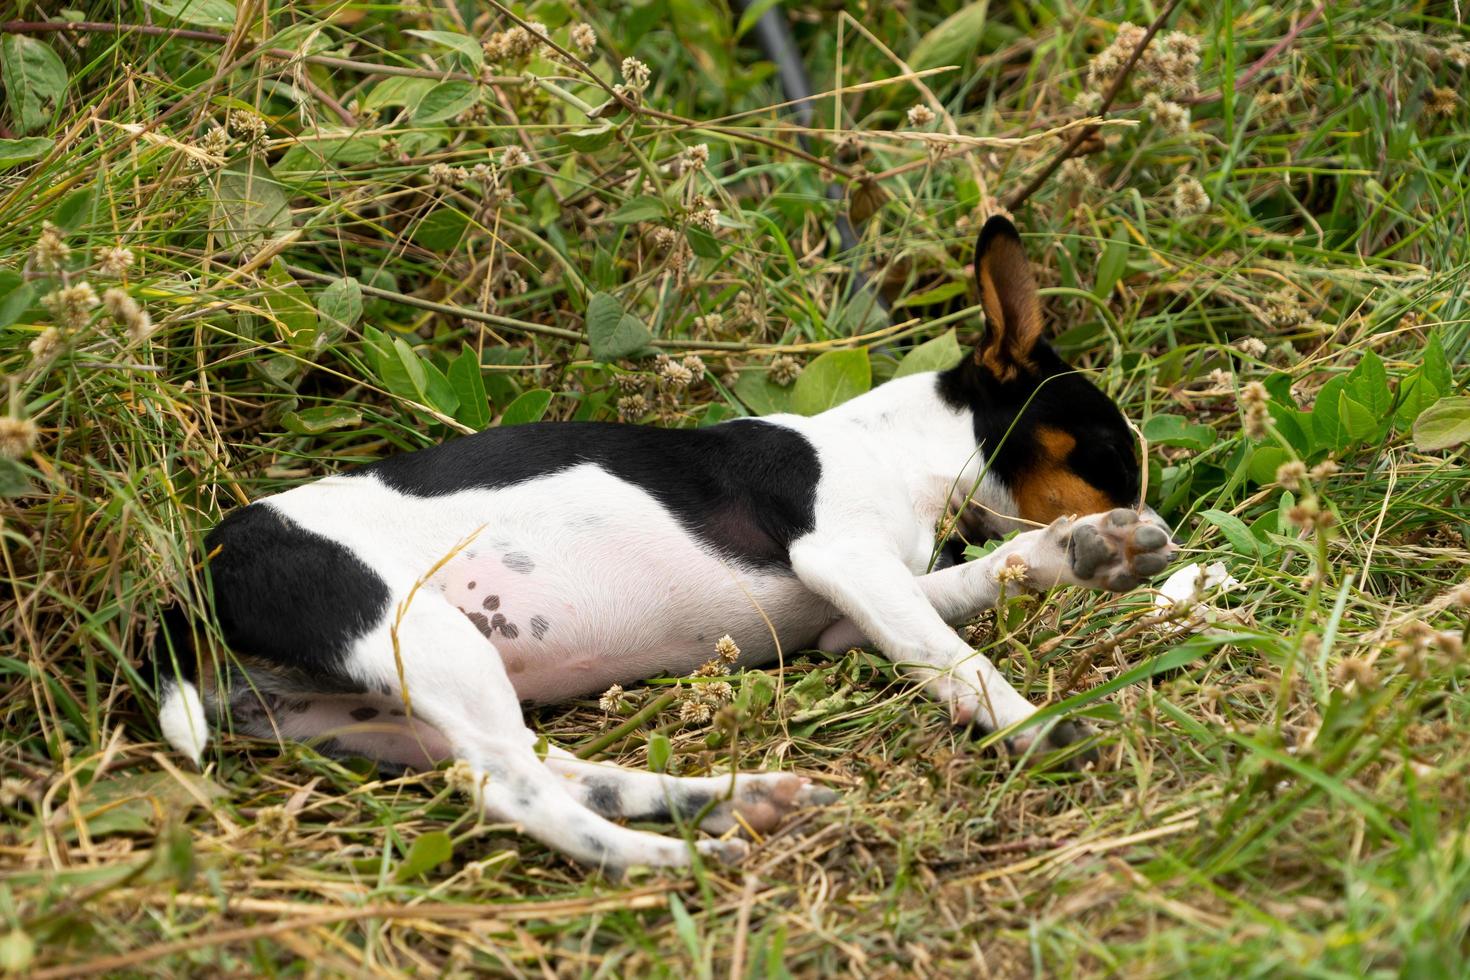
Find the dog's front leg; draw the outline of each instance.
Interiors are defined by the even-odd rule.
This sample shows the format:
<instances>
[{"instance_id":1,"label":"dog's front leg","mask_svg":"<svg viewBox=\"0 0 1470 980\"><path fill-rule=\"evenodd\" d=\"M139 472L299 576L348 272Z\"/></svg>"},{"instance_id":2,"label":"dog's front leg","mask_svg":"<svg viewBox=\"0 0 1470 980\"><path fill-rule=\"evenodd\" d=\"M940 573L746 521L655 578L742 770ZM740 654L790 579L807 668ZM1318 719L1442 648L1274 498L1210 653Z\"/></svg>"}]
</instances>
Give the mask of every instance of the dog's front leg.
<instances>
[{"instance_id":1,"label":"dog's front leg","mask_svg":"<svg viewBox=\"0 0 1470 980\"><path fill-rule=\"evenodd\" d=\"M957 724L976 722L990 729L1005 728L1030 716L1036 709L1012 688L985 657L972 650L940 616L912 573L896 555L845 537L810 535L791 546L792 568L804 584L842 612L863 636L870 638L885 656L922 682L931 695L950 706L952 717Z\"/></svg>"}]
</instances>

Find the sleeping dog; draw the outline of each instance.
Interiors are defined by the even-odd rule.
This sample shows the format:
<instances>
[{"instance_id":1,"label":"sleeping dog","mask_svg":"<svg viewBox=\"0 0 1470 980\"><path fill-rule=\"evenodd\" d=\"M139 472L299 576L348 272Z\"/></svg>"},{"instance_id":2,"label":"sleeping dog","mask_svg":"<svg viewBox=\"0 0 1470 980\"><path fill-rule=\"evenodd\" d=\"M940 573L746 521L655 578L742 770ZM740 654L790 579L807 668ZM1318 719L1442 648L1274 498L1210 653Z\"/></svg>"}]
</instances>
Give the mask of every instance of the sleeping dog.
<instances>
[{"instance_id":1,"label":"sleeping dog","mask_svg":"<svg viewBox=\"0 0 1470 980\"><path fill-rule=\"evenodd\" d=\"M1166 529L1139 501L1139 470L1125 418L1103 393L1065 365L1043 339L1040 298L1016 229L995 216L978 236L975 267L989 329L974 353L949 371L905 376L814 417L782 415L680 430L600 423L550 423L498 428L291 489L233 512L205 538L214 603L230 666L164 681L160 726L170 743L199 762L206 740L206 704L229 714L238 730L267 738L328 739L328 748L403 766L429 766L452 757L470 766L484 811L579 861L608 867L687 865L692 854L680 839L630 829L612 821L701 815L704 830L770 829L789 809L831 797L802 778L778 772L679 778L585 762L558 748L545 749L525 724L520 703L560 701L661 674L684 675L711 658L716 638L731 635L746 666L770 663L783 651L874 646L949 708L955 722L999 730L1024 722L1036 709L952 628L995 606L1004 588L1070 585L1125 591L1165 568L1173 547ZM936 569L936 529L956 526L972 540L1023 531L978 560ZM728 835L695 841L698 852L726 861L743 856L746 842ZM1038 736L1021 728L1010 744L1025 751Z\"/></svg>"}]
</instances>

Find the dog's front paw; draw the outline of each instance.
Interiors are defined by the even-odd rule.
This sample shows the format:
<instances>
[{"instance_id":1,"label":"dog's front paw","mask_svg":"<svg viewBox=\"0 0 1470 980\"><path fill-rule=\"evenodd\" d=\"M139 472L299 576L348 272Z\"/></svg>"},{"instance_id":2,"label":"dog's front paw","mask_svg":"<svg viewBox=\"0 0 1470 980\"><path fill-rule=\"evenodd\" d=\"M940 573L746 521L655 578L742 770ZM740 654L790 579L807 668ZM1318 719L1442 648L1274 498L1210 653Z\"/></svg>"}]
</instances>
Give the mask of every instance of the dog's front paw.
<instances>
[{"instance_id":1,"label":"dog's front paw","mask_svg":"<svg viewBox=\"0 0 1470 980\"><path fill-rule=\"evenodd\" d=\"M1081 771L1099 766L1101 758L1096 746L1090 743L1098 733L1090 724L1082 721L1062 720L1044 734L1034 730L1021 733L1006 740L1006 747L1012 755L1026 758L1029 763L1036 764L1055 758L1054 754L1060 754L1058 762L1052 767L1068 771Z\"/></svg>"},{"instance_id":2,"label":"dog's front paw","mask_svg":"<svg viewBox=\"0 0 1470 980\"><path fill-rule=\"evenodd\" d=\"M1174 548L1167 529L1152 520L1143 519L1133 510L1119 508L1103 514L1090 515L1073 522L1066 530L1069 536L1066 551L1072 574L1080 584L1120 592L1131 590L1144 580L1161 572L1170 561Z\"/></svg>"},{"instance_id":3,"label":"dog's front paw","mask_svg":"<svg viewBox=\"0 0 1470 980\"><path fill-rule=\"evenodd\" d=\"M838 793L812 783L805 778L787 773L756 773L737 776L737 788L732 798L719 804L700 825L710 832L721 833L736 827L762 834L773 831L786 816L799 809L830 804L838 799Z\"/></svg>"}]
</instances>

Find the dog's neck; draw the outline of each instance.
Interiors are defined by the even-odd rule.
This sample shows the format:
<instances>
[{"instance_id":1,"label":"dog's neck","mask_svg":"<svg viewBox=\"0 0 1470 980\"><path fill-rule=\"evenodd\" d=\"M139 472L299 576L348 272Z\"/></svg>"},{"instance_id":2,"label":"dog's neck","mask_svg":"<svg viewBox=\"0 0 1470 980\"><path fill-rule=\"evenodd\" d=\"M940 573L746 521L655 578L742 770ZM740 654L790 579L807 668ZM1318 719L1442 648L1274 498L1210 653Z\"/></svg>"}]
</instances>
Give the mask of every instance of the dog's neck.
<instances>
[{"instance_id":1,"label":"dog's neck","mask_svg":"<svg viewBox=\"0 0 1470 980\"><path fill-rule=\"evenodd\" d=\"M964 514L963 530L971 537L998 536L1012 529L1011 516L1017 513L1014 499L997 478L986 473L986 459L976 441L973 411L957 408L940 397L936 373L923 373L895 379L825 413L859 427L869 439L879 444L884 456L907 483L917 516L926 524L939 522L947 512Z\"/></svg>"}]
</instances>

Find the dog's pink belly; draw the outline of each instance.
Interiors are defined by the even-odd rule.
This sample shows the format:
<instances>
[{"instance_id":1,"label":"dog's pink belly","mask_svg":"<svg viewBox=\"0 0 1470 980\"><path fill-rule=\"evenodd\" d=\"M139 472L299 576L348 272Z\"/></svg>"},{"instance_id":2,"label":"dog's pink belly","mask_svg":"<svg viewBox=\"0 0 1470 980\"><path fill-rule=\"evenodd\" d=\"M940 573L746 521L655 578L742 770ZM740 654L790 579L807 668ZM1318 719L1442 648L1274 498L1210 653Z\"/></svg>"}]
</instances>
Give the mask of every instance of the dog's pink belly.
<instances>
[{"instance_id":1,"label":"dog's pink belly","mask_svg":"<svg viewBox=\"0 0 1470 980\"><path fill-rule=\"evenodd\" d=\"M768 620L778 631L781 649L790 651L812 642L834 615L826 604L805 590L793 576L736 569L683 540L666 541L663 548L638 547L622 553L620 561L607 561L605 554L577 561L546 553L529 542L496 542L450 560L432 582L493 646L485 654L499 657L520 699L549 703L664 674L687 674L715 656L715 642L729 633L742 650L742 664L772 660L778 647Z\"/></svg>"}]
</instances>

